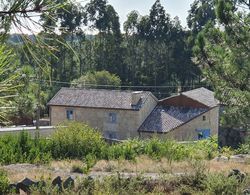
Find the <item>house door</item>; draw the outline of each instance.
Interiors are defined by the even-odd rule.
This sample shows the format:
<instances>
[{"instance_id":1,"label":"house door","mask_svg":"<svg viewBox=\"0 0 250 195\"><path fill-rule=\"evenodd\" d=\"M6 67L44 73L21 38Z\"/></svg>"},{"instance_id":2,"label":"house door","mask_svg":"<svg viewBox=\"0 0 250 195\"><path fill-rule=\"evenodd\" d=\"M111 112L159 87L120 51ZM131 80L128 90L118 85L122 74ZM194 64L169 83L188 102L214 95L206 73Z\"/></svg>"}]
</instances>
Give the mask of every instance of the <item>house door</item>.
<instances>
[{"instance_id":1,"label":"house door","mask_svg":"<svg viewBox=\"0 0 250 195\"><path fill-rule=\"evenodd\" d=\"M196 129L197 133L197 136L198 140L206 139L210 137L211 135L211 130L209 129Z\"/></svg>"}]
</instances>

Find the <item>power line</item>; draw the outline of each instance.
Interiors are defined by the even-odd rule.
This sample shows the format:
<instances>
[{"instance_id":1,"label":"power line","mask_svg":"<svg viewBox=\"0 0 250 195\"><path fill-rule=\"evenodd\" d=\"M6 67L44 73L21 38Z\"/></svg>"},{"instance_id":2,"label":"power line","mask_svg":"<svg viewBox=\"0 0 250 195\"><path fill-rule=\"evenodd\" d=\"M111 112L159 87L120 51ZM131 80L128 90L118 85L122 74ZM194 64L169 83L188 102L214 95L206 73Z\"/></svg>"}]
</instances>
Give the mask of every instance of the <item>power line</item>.
<instances>
[{"instance_id":1,"label":"power line","mask_svg":"<svg viewBox=\"0 0 250 195\"><path fill-rule=\"evenodd\" d=\"M85 87L105 87L122 88L169 88L186 87L196 87L206 86L202 84L186 85L183 86L179 85L170 85L156 86L148 85L150 86L140 85L137 86L133 85L123 85L119 86L113 85L101 85L86 83L85 84L80 82L67 82L63 81L47 80L43 80L33 79L36 81L52 83L60 84L64 84L75 85L79 84L82 86L78 88ZM77 89L77 86L76 87Z\"/></svg>"}]
</instances>

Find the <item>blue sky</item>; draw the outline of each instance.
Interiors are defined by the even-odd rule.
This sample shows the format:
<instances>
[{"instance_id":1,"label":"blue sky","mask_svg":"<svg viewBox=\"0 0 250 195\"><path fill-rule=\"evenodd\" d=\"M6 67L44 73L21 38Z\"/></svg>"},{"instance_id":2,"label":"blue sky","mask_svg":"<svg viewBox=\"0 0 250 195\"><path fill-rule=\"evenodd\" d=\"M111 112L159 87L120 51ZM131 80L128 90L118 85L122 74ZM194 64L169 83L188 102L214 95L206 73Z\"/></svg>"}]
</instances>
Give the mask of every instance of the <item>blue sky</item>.
<instances>
[{"instance_id":1,"label":"blue sky","mask_svg":"<svg viewBox=\"0 0 250 195\"><path fill-rule=\"evenodd\" d=\"M126 19L127 14L131 11L133 10L137 10L142 15L150 14L149 13L149 11L153 4L154 4L155 0L108 0L108 1L115 9L118 13L120 17L121 27ZM183 26L186 26L186 18L188 14L188 10L190 9L190 4L192 4L194 0L161 0L161 4L165 7L165 10L171 15L171 19L177 16L179 17Z\"/></svg>"}]
</instances>

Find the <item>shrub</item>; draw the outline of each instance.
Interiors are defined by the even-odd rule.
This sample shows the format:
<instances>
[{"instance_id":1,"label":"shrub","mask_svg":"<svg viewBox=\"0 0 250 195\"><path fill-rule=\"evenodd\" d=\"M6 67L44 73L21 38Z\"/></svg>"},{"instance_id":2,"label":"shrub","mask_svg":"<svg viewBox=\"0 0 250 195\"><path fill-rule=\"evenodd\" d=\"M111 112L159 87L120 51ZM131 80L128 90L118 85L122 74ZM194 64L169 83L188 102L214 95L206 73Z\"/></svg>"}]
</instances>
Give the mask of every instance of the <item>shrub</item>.
<instances>
[{"instance_id":1,"label":"shrub","mask_svg":"<svg viewBox=\"0 0 250 195\"><path fill-rule=\"evenodd\" d=\"M83 174L85 171L85 167L84 166L75 164L75 165L72 166L71 171L73 173L79 173Z\"/></svg>"},{"instance_id":2,"label":"shrub","mask_svg":"<svg viewBox=\"0 0 250 195\"><path fill-rule=\"evenodd\" d=\"M0 137L0 157L1 155L0 162L1 164L22 163L44 163L49 162L51 158L49 146L47 141L43 138L39 138L39 136L34 137L36 138L31 138L31 137L28 133L24 131L16 135L5 135Z\"/></svg>"},{"instance_id":3,"label":"shrub","mask_svg":"<svg viewBox=\"0 0 250 195\"><path fill-rule=\"evenodd\" d=\"M184 185L185 185L197 190L202 190L205 188L204 183L204 182L206 179L206 173L207 169L206 168L206 164L202 161L198 160L194 160L189 162L191 169L190 173L185 174L181 176L180 181L181 184Z\"/></svg>"},{"instance_id":4,"label":"shrub","mask_svg":"<svg viewBox=\"0 0 250 195\"><path fill-rule=\"evenodd\" d=\"M7 178L7 173L3 170L0 169L0 194L6 194L8 189L9 183L8 176Z\"/></svg>"},{"instance_id":5,"label":"shrub","mask_svg":"<svg viewBox=\"0 0 250 195\"><path fill-rule=\"evenodd\" d=\"M57 127L57 131L51 136L51 150L53 158L57 159L70 158L77 158L81 159L89 154L93 155L100 158L101 154L102 148L105 144L100 133L94 129L89 127L88 125L76 122L70 122L65 124L62 126Z\"/></svg>"},{"instance_id":6,"label":"shrub","mask_svg":"<svg viewBox=\"0 0 250 195\"><path fill-rule=\"evenodd\" d=\"M245 143L240 145L238 149L236 151L237 154L250 154L250 137L247 137Z\"/></svg>"},{"instance_id":7,"label":"shrub","mask_svg":"<svg viewBox=\"0 0 250 195\"><path fill-rule=\"evenodd\" d=\"M240 186L236 178L237 177L228 177L224 175L221 173L217 174L213 174L208 175L208 177L205 183L207 189L210 193L215 194L226 194L230 195L239 194L239 186Z\"/></svg>"}]
</instances>

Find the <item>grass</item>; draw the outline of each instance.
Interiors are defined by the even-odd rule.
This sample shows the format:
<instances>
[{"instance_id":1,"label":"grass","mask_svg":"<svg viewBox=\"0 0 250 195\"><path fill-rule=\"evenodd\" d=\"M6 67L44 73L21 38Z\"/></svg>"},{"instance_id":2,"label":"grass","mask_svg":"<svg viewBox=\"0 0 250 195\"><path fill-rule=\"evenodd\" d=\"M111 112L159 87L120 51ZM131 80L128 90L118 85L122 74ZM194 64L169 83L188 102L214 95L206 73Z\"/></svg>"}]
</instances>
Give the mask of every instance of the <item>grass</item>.
<instances>
[{"instance_id":1,"label":"grass","mask_svg":"<svg viewBox=\"0 0 250 195\"><path fill-rule=\"evenodd\" d=\"M170 164L167 159L155 160L145 156L136 157L136 161L120 160L114 160L110 161L102 160L99 161L88 171L93 172L110 172L114 173L118 172L139 173L156 173L160 175L168 174L183 173L190 173L194 170L192 164L188 161L175 162ZM25 177L30 177L31 179L38 180L41 178L48 179L52 179L59 175L63 177L76 173L76 175L82 172L85 173L86 164L84 162L77 160L64 160L62 161L52 161L50 164L42 166L32 166L28 165L21 168L17 166L14 169L12 166L7 169L5 169L11 182L15 182L19 181ZM217 173L219 169L219 171L224 173L228 173L231 169L238 169L246 173L250 174L250 164L239 163L231 162L219 162L211 160L209 161L202 161L205 163L207 171L211 173ZM74 166L76 169L80 168L80 171L73 171Z\"/></svg>"},{"instance_id":2,"label":"grass","mask_svg":"<svg viewBox=\"0 0 250 195\"><path fill-rule=\"evenodd\" d=\"M132 162L127 160L111 161L102 160L98 161L94 167L93 166L92 171L117 172L115 171L126 172L132 172L153 173L177 173L190 172L190 163L189 161L185 161L175 162L170 164L168 160L168 159L163 158L160 160L155 160L150 158L146 156L141 156L136 158L136 160ZM207 159L206 163L207 169L211 172L216 172L219 170L224 172L228 172L233 169L237 168L247 173L250 173L250 164L243 163L227 162L219 162L211 160L209 162Z\"/></svg>"}]
</instances>

